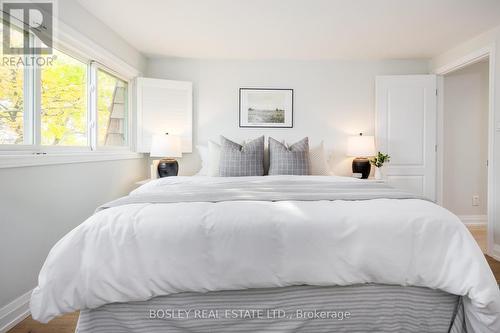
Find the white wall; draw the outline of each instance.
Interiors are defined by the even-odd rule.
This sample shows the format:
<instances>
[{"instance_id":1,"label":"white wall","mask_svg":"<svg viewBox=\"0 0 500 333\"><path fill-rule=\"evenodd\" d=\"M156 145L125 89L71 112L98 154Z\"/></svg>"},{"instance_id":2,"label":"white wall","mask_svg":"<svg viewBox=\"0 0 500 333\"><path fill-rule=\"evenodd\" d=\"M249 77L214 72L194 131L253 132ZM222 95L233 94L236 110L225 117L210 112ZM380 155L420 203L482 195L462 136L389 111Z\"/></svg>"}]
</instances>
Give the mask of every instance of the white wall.
<instances>
[{"instance_id":1,"label":"white wall","mask_svg":"<svg viewBox=\"0 0 500 333\"><path fill-rule=\"evenodd\" d=\"M493 170L493 179L489 180L492 191L496 193L495 201L492 206L487 209L491 213L491 217L494 221L494 233L493 231L494 252L491 254L500 259L500 176L500 159L500 121L500 54L498 46L500 43L500 26L495 28L457 46L432 59L431 64L431 69L433 72L445 66L459 62L465 57L487 47L491 47L494 53L492 59L494 66L489 69L495 83L493 93L490 97L493 103L494 111L493 109L494 116L493 123L489 126L494 128L493 137L494 144L496 148L493 152L493 160L497 163L492 166Z\"/></svg>"},{"instance_id":2,"label":"white wall","mask_svg":"<svg viewBox=\"0 0 500 333\"><path fill-rule=\"evenodd\" d=\"M148 167L145 158L139 159L57 165L0 169L0 292L0 308L37 285L38 273L51 247L63 236L90 216L99 205L122 196L132 189L136 181L147 178Z\"/></svg>"},{"instance_id":3,"label":"white wall","mask_svg":"<svg viewBox=\"0 0 500 333\"><path fill-rule=\"evenodd\" d=\"M138 70L144 72L147 62L147 58L134 48L128 44L125 40L101 21L91 14L75 0L59 0L57 3L57 15L62 22L68 25L91 40Z\"/></svg>"},{"instance_id":4,"label":"white wall","mask_svg":"<svg viewBox=\"0 0 500 333\"><path fill-rule=\"evenodd\" d=\"M251 139L263 134L270 135L279 140L284 139L291 142L309 136L313 145L323 140L332 156L330 164L335 173L341 175L350 175L351 160L345 156L346 136L359 133L374 134L374 95L376 75L405 74L428 74L428 62L423 60L389 61L321 61L261 60L207 60L168 58L159 58L149 60L146 73L148 77L192 81L194 85L194 143L206 144L208 139L217 140L220 133L234 140ZM242 129L238 127L238 91L239 87L294 88L294 129ZM200 166L199 157L196 151L192 154L186 154L180 161L180 173L189 175L197 172Z\"/></svg>"},{"instance_id":5,"label":"white wall","mask_svg":"<svg viewBox=\"0 0 500 333\"><path fill-rule=\"evenodd\" d=\"M443 183L443 206L458 215L487 215L487 172L488 144L488 111L489 67L488 62L483 61L469 66L444 76L444 154L443 162L444 166ZM480 199L479 206L472 206L472 195L478 195Z\"/></svg>"},{"instance_id":6,"label":"white wall","mask_svg":"<svg viewBox=\"0 0 500 333\"><path fill-rule=\"evenodd\" d=\"M59 165L0 169L0 309L15 299L36 286L38 273L50 249L61 237L90 216L98 205L126 194L131 188L134 182L148 177L148 166L145 158L127 160L87 163L63 164ZM59 1L59 16L62 21L89 38L140 71L145 71L146 58L130 46L105 25L87 12L74 0Z\"/></svg>"}]
</instances>

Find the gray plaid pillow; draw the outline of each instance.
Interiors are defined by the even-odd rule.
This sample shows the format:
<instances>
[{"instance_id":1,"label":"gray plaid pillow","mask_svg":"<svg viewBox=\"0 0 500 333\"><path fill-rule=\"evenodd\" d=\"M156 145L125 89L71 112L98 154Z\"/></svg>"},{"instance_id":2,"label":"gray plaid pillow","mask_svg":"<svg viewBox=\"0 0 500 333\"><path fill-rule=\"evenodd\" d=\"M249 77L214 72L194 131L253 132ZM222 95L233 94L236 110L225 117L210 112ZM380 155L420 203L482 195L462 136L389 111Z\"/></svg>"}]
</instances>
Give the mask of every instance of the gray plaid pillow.
<instances>
[{"instance_id":1,"label":"gray plaid pillow","mask_svg":"<svg viewBox=\"0 0 500 333\"><path fill-rule=\"evenodd\" d=\"M221 137L221 149L219 167L219 176L231 177L244 176L263 176L264 172L263 160L264 158L264 135L254 140L243 145L238 144L222 136Z\"/></svg>"},{"instance_id":2,"label":"gray plaid pillow","mask_svg":"<svg viewBox=\"0 0 500 333\"><path fill-rule=\"evenodd\" d=\"M298 142L288 147L273 138L269 137L269 146L270 160L269 175L310 175L309 147L308 142L308 136Z\"/></svg>"}]
</instances>

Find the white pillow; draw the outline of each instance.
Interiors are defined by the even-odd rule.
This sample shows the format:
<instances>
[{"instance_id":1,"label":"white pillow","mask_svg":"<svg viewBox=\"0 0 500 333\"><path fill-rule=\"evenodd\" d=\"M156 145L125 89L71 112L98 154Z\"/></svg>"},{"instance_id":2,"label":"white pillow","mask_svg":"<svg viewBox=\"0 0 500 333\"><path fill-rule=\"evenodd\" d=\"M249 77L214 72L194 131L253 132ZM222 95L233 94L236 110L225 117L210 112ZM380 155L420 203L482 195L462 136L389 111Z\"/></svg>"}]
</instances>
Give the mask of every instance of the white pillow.
<instances>
[{"instance_id":1,"label":"white pillow","mask_svg":"<svg viewBox=\"0 0 500 333\"><path fill-rule=\"evenodd\" d=\"M200 176L207 176L208 172L208 148L207 146L197 145L196 147L199 153L201 160L201 168L197 174L195 175Z\"/></svg>"},{"instance_id":2,"label":"white pillow","mask_svg":"<svg viewBox=\"0 0 500 333\"><path fill-rule=\"evenodd\" d=\"M208 142L208 164L207 175L210 176L219 176L219 168L220 158L221 146L210 139Z\"/></svg>"},{"instance_id":3,"label":"white pillow","mask_svg":"<svg viewBox=\"0 0 500 333\"><path fill-rule=\"evenodd\" d=\"M315 146L309 149L310 169L310 175L321 175L328 176L332 174L329 168L325 151L323 141L317 146Z\"/></svg>"}]
</instances>

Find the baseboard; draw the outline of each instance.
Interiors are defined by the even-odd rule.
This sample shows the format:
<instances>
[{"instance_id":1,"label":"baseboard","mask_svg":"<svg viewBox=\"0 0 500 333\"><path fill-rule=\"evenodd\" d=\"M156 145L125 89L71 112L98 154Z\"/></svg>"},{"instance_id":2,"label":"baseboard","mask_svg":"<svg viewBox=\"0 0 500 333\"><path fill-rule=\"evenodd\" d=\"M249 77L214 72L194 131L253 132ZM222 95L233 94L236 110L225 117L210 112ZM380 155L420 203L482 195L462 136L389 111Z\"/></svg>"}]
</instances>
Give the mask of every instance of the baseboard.
<instances>
[{"instance_id":1,"label":"baseboard","mask_svg":"<svg viewBox=\"0 0 500 333\"><path fill-rule=\"evenodd\" d=\"M458 216L463 223L468 226L487 226L487 215L460 215Z\"/></svg>"},{"instance_id":2,"label":"baseboard","mask_svg":"<svg viewBox=\"0 0 500 333\"><path fill-rule=\"evenodd\" d=\"M16 325L30 315L29 304L30 299L32 291L31 290L11 302L0 309L0 333L5 333Z\"/></svg>"}]
</instances>

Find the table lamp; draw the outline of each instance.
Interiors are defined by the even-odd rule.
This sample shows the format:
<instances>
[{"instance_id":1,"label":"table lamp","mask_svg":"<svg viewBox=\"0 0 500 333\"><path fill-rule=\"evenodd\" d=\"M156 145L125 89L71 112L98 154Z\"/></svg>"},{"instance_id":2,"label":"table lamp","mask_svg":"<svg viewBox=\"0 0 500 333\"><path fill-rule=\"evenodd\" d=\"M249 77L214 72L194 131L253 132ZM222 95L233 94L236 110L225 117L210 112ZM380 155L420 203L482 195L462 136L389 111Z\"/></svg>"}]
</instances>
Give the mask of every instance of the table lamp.
<instances>
[{"instance_id":1,"label":"table lamp","mask_svg":"<svg viewBox=\"0 0 500 333\"><path fill-rule=\"evenodd\" d=\"M367 179L370 173L371 169L371 165L368 158L375 155L374 136L365 136L361 133L356 136L352 136L348 138L347 155L350 156L355 157L352 163L352 167L353 177L355 177L363 179Z\"/></svg>"},{"instance_id":2,"label":"table lamp","mask_svg":"<svg viewBox=\"0 0 500 333\"><path fill-rule=\"evenodd\" d=\"M159 177L178 176L178 162L174 159L177 157L182 157L181 138L177 136L166 134L154 135L153 134L150 152L150 157L162 157L158 164L157 168Z\"/></svg>"}]
</instances>

